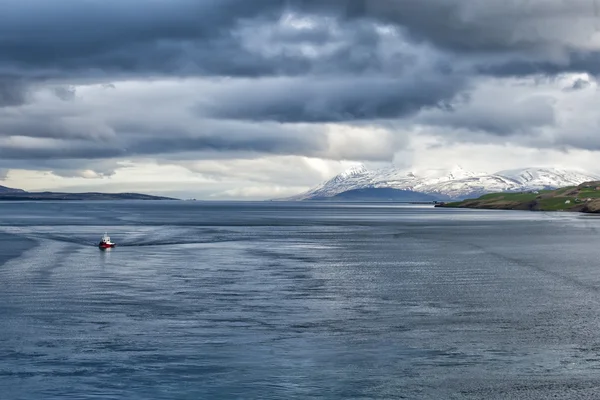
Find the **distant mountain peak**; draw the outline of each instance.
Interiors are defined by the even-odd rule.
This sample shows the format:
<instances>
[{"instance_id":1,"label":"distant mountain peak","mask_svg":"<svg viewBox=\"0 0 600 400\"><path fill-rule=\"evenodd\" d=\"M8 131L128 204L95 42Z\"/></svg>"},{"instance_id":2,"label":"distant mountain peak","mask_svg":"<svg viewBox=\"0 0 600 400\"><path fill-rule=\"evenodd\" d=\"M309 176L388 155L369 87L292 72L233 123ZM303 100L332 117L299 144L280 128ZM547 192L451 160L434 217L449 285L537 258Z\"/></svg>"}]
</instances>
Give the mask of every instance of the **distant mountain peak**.
<instances>
[{"instance_id":1,"label":"distant mountain peak","mask_svg":"<svg viewBox=\"0 0 600 400\"><path fill-rule=\"evenodd\" d=\"M289 200L297 200L332 197L347 191L368 188L387 188L412 191L436 196L440 199L462 199L470 197L477 197L483 194L492 192L515 191L550 189L580 184L587 181L600 180L600 176L579 171L554 168L541 168L533 167L505 170L492 174L465 170L462 166L457 165L447 169L401 170L394 166L372 171L361 164L353 167L316 187L304 193L289 198Z\"/></svg>"},{"instance_id":2,"label":"distant mountain peak","mask_svg":"<svg viewBox=\"0 0 600 400\"><path fill-rule=\"evenodd\" d=\"M358 175L364 173L368 171L365 165L361 163L361 164L356 165L349 168L340 174L338 176L342 178L346 178L350 176Z\"/></svg>"}]
</instances>

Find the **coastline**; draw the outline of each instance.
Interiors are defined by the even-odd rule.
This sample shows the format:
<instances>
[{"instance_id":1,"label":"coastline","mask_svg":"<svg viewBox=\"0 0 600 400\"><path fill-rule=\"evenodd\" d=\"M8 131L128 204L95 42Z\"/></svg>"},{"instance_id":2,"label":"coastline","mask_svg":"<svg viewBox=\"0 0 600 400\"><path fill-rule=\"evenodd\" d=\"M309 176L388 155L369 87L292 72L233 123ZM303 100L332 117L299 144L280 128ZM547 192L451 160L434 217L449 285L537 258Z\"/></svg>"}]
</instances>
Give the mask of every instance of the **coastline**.
<instances>
[{"instance_id":1,"label":"coastline","mask_svg":"<svg viewBox=\"0 0 600 400\"><path fill-rule=\"evenodd\" d=\"M131 193L98 193L94 192L82 193L43 192L27 192L25 193L8 193L0 194L0 201L97 201L102 200L106 201L135 200L147 200L174 201L172 200L180 201L180 199L168 197Z\"/></svg>"},{"instance_id":2,"label":"coastline","mask_svg":"<svg viewBox=\"0 0 600 400\"><path fill-rule=\"evenodd\" d=\"M524 192L515 192L493 193L484 195L476 199L468 199L460 201L438 204L434 207L483 209L498 210L550 211L590 213L600 213L600 182L595 181L583 183L577 186L572 186L551 190L544 190Z\"/></svg>"}]
</instances>

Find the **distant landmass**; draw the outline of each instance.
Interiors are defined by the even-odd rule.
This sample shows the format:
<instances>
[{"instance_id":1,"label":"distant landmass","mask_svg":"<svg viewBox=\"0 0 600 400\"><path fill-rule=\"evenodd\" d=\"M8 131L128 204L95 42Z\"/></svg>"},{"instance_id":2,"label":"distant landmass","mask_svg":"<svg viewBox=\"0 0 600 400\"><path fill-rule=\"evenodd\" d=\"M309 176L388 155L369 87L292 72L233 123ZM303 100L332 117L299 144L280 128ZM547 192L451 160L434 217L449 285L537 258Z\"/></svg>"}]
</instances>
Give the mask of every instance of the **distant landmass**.
<instances>
[{"instance_id":1,"label":"distant landmass","mask_svg":"<svg viewBox=\"0 0 600 400\"><path fill-rule=\"evenodd\" d=\"M0 186L0 201L19 201L62 200L179 200L174 198L134 193L101 193L97 192L77 193L47 192L29 192L24 190Z\"/></svg>"},{"instance_id":2,"label":"distant landmass","mask_svg":"<svg viewBox=\"0 0 600 400\"><path fill-rule=\"evenodd\" d=\"M27 192L21 189L17 189L3 186L0 185L0 194L19 193L27 193Z\"/></svg>"},{"instance_id":3,"label":"distant landmass","mask_svg":"<svg viewBox=\"0 0 600 400\"><path fill-rule=\"evenodd\" d=\"M497 193L487 194L475 199L469 199L458 202L447 203L436 205L436 207L515 210L546 211L566 211L590 213L600 213L600 181L589 181L576 186L570 186L554 190L548 190L532 191L517 193Z\"/></svg>"},{"instance_id":4,"label":"distant landmass","mask_svg":"<svg viewBox=\"0 0 600 400\"><path fill-rule=\"evenodd\" d=\"M332 201L378 201L383 202L387 201L402 202L433 202L439 199L438 197L413 191L390 188L362 188L358 189L348 190L330 197L314 197L309 200Z\"/></svg>"},{"instance_id":5,"label":"distant landmass","mask_svg":"<svg viewBox=\"0 0 600 400\"><path fill-rule=\"evenodd\" d=\"M491 174L464 170L459 166L449 169L433 169L421 171L404 170L391 167L375 170L369 170L363 165L359 165L348 170L313 188L306 192L280 200L294 201L315 199L322 200L326 199L342 201L348 199L342 194L350 192L348 198L353 198L362 192L354 192L359 189L377 189L388 188L419 193L423 196L432 196L437 200L446 201L459 200L477 197L487 193L506 192L519 192L531 190L550 190L580 184L584 182L600 180L600 176L590 173L552 168L525 168L501 171Z\"/></svg>"}]
</instances>

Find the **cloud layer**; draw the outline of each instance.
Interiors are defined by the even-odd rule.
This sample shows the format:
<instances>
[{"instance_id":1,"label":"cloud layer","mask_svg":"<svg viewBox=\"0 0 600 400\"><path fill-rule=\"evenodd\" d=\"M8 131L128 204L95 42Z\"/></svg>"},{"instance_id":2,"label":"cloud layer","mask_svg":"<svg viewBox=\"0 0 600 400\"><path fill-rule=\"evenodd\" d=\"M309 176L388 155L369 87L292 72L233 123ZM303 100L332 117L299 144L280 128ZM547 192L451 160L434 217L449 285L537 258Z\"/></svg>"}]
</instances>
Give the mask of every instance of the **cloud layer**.
<instances>
[{"instance_id":1,"label":"cloud layer","mask_svg":"<svg viewBox=\"0 0 600 400\"><path fill-rule=\"evenodd\" d=\"M265 182L264 164L273 166L272 187L282 188L296 179L287 163L308 168L302 159L322 160L321 173L332 173L346 161L398 162L398 154L409 154L413 143L431 140L448 148L465 144L515 146L520 148L595 151L600 150L598 107L600 100L595 80L600 68L600 8L597 1L525 0L324 0L94 0L24 1L8 0L0 19L0 170L50 171L61 177L112 179L125 162L176 165L198 176L214 176L214 162L228 163L246 169L242 175L250 193ZM234 168L224 168L233 183L240 184Z\"/></svg>"}]
</instances>

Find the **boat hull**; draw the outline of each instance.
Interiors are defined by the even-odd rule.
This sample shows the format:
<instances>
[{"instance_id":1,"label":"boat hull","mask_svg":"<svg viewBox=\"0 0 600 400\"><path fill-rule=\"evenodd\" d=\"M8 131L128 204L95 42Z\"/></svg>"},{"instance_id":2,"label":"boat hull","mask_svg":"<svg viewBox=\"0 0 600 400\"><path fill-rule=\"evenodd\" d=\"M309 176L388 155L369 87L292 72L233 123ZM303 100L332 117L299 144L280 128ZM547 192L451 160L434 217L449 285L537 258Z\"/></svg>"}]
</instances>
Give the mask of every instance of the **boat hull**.
<instances>
[{"instance_id":1,"label":"boat hull","mask_svg":"<svg viewBox=\"0 0 600 400\"><path fill-rule=\"evenodd\" d=\"M101 243L100 245L99 243L99 248L104 249L111 248L115 247L115 244L111 244Z\"/></svg>"}]
</instances>

